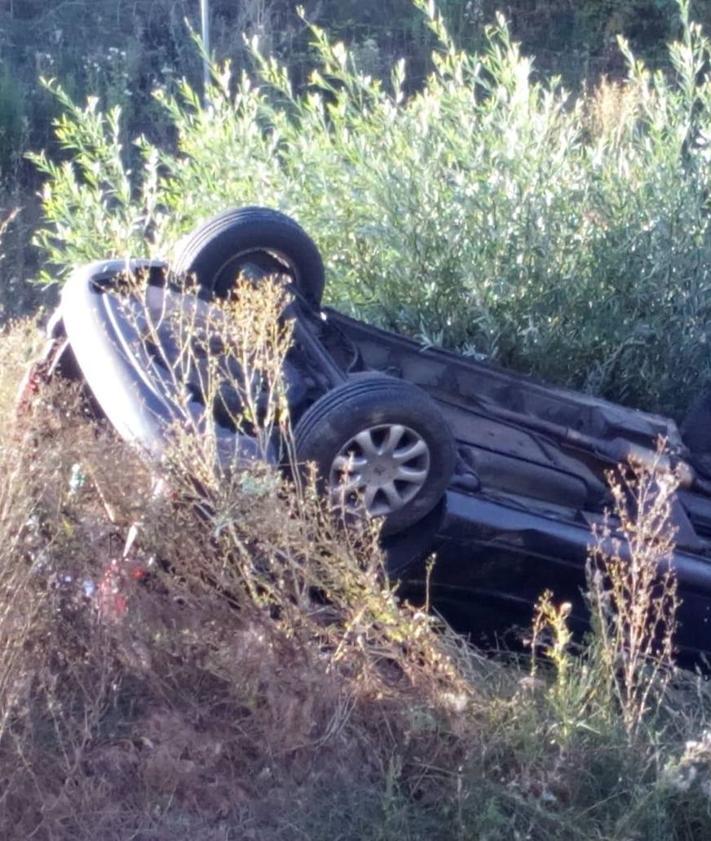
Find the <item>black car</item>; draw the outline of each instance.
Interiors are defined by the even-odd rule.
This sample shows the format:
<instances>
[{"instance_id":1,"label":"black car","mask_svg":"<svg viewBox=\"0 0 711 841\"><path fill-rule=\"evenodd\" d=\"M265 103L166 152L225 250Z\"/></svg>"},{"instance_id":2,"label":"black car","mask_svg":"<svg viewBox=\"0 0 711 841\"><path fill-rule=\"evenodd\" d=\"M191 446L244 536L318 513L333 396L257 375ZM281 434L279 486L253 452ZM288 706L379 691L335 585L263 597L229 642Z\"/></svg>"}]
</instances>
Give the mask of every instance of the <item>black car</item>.
<instances>
[{"instance_id":1,"label":"black car","mask_svg":"<svg viewBox=\"0 0 711 841\"><path fill-rule=\"evenodd\" d=\"M149 348L138 340L142 321L159 323L167 308L192 307L196 318L209 317L212 299L227 296L240 273L256 278L277 273L287 276L293 297L294 342L285 363L297 455L303 461L314 461L330 490L361 501L370 515L383 519L382 541L393 574L416 588L423 575L424 558L437 553L430 581L432 602L460 629L502 629L513 624L530 625L532 606L545 588L573 604L572 621L583 627L586 613L582 592L593 527L601 524L611 502L605 472L630 459L676 473L680 482L671 507L677 547L673 559L682 600L677 641L682 656L711 651L711 433L709 408L702 399L691 410L682 435L672 420L541 383L470 358L423 345L321 306L325 271L316 245L296 222L275 210L245 208L219 214L182 241L170 265L156 261L103 261L77 269L63 291L61 306L49 324L50 342L42 364L47 371L84 380L100 410L123 437L159 458L178 409L162 384ZM247 459L258 456L253 441L222 415L215 420L231 454ZM115 280L127 271L148 274L148 291L131 310ZM194 413L216 412L201 393L200 379L187 376ZM200 294L188 296L173 285L174 277L193 277ZM161 353L170 355L171 336L164 330ZM667 443L661 462L657 449L660 438Z\"/></svg>"}]
</instances>

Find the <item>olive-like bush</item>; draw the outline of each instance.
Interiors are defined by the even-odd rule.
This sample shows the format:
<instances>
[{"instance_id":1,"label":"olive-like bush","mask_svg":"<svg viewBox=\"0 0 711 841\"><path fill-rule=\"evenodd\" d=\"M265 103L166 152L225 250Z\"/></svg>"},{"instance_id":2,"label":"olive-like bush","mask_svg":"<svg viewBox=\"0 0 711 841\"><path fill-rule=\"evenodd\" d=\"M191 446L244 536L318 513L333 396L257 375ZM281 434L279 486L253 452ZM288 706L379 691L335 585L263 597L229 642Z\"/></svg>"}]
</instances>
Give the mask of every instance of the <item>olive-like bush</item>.
<instances>
[{"instance_id":1,"label":"olive-like bush","mask_svg":"<svg viewBox=\"0 0 711 841\"><path fill-rule=\"evenodd\" d=\"M36 236L48 259L45 280L61 278L78 262L112 255L167 254L177 238L204 218L230 206L254 203L275 206L294 215L316 239L327 261L329 301L371 321L560 383L640 406L680 414L711 374L709 318L711 234L708 200L711 183L711 83L707 74L711 45L681 0L682 40L669 46L671 73L649 72L621 40L629 71L625 83L604 83L574 99L553 79L538 79L532 60L521 55L502 18L488 31L488 46L478 55L456 49L434 4L416 0L439 39L434 72L415 96L404 94L405 65L397 64L387 82L362 73L356 56L311 26L318 61L306 90L294 92L286 68L254 47L255 77L232 78L229 66L215 67L212 86L204 97L184 83L176 97L156 92L173 121L178 152L166 152L140 138L143 170L130 172L120 141L120 111L102 113L94 99L81 108L54 86L66 109L56 131L72 159L59 164L40 154L34 159L48 177L44 189L45 228Z\"/></svg>"}]
</instances>

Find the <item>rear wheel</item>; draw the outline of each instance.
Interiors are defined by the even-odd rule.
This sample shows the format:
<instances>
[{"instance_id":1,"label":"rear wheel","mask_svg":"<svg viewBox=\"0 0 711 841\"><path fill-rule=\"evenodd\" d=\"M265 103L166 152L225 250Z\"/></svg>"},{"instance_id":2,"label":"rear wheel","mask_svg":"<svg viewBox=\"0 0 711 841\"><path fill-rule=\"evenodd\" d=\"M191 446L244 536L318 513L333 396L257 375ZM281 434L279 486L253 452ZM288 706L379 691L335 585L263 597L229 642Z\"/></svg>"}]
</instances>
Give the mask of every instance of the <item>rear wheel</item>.
<instances>
[{"instance_id":1,"label":"rear wheel","mask_svg":"<svg viewBox=\"0 0 711 841\"><path fill-rule=\"evenodd\" d=\"M312 308L320 308L325 280L324 266L318 248L306 232L290 217L276 210L257 207L246 207L226 211L210 219L179 242L172 260L172 271L180 276L193 275L202 292L208 297L227 297L240 274L257 279L265 275L284 274L289 275L294 293Z\"/></svg>"},{"instance_id":2,"label":"rear wheel","mask_svg":"<svg viewBox=\"0 0 711 841\"><path fill-rule=\"evenodd\" d=\"M415 385L395 378L371 373L355 377L331 390L305 412L295 430L296 453L300 460L315 463L323 484L335 505L351 511L363 507L369 517L384 518L384 532L391 533L400 531L419 521L434 508L444 493L455 467L456 451L454 440L443 415L433 400Z\"/></svg>"}]
</instances>

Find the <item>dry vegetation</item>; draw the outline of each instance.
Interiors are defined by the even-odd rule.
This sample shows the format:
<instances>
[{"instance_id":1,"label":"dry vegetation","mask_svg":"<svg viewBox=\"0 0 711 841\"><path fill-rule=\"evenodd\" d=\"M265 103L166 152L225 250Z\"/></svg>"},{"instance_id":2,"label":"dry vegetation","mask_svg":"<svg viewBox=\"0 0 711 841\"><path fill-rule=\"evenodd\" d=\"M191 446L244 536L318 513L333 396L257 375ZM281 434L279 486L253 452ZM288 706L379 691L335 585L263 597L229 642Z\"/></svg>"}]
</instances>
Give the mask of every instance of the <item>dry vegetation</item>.
<instances>
[{"instance_id":1,"label":"dry vegetation","mask_svg":"<svg viewBox=\"0 0 711 841\"><path fill-rule=\"evenodd\" d=\"M403 766L414 766L426 790L427 764L451 749L439 730L454 732L453 710L468 706L475 694L457 669L458 646L436 635L429 617L398 606L383 576L376 533L367 526L346 531L328 518L314 493L290 494L278 476L264 467L238 472L216 465L214 437L207 430L178 430L167 469L172 494L156 495L154 481L137 456L85 417L76 390L58 385L45 388L30 410L6 425L2 451L4 486L0 568L3 612L0 621L0 690L2 698L0 834L5 838L193 838L283 838L299 833L328 834L350 801L355 820L346 837L368 837L370 822L400 826L398 794ZM18 328L4 345L21 347L26 334ZM240 322L258 331L265 320L254 317ZM16 366L6 386L9 396L18 382ZM448 782L444 778L428 792L433 799ZM331 813L321 814L312 804L330 803Z\"/></svg>"},{"instance_id":2,"label":"dry vegetation","mask_svg":"<svg viewBox=\"0 0 711 841\"><path fill-rule=\"evenodd\" d=\"M663 660L649 680L655 704L629 702L617 671L596 653L609 639L600 634L580 650L567 637L564 606L543 602L535 629L550 658L531 675L528 665L480 655L416 607L401 604L384 574L376 533L364 523L342 528L308 487L298 491L271 468L216 459L214 429L178 427L164 473L172 493L157 493L154 478L136 454L85 415L77 389L58 384L45 388L24 415L11 410L30 333L20 324L3 336L0 542L0 838L46 841L159 841L247 839L501 839L706 839L711 828L711 699L704 680L674 675ZM227 305L239 349L239 331L259 330L269 310L244 288L237 303ZM279 402L278 361L288 334L276 332L275 353L241 357ZM658 559L659 542L639 540L637 557ZM283 304L272 288L269 307ZM636 486L655 480L644 473ZM608 648L619 659L628 650ZM271 422L287 425L278 411Z\"/></svg>"}]
</instances>

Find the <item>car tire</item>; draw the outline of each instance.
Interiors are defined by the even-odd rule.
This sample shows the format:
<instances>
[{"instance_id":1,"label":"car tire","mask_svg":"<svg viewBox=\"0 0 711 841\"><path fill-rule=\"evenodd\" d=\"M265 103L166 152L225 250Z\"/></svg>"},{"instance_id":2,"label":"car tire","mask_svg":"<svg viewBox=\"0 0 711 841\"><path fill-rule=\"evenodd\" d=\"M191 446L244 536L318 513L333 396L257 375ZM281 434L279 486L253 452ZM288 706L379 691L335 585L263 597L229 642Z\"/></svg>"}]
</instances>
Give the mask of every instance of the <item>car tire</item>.
<instances>
[{"instance_id":1,"label":"car tire","mask_svg":"<svg viewBox=\"0 0 711 841\"><path fill-rule=\"evenodd\" d=\"M316 309L320 307L325 281L324 265L317 246L301 226L288 216L276 210L258 207L246 207L228 210L208 220L178 243L171 264L173 273L180 277L192 275L206 297L227 297L244 266L255 267L259 274L268 274L287 271L292 277L294 292L311 307Z\"/></svg>"},{"instance_id":2,"label":"car tire","mask_svg":"<svg viewBox=\"0 0 711 841\"><path fill-rule=\"evenodd\" d=\"M320 481L337 506L346 510L364 507L370 517L383 517L383 534L400 532L424 518L440 501L454 471L456 460L455 442L444 416L434 401L420 388L406 381L376 373L366 373L355 376L328 392L309 407L297 424L294 435L297 459L302 463L315 462Z\"/></svg>"}]
</instances>

